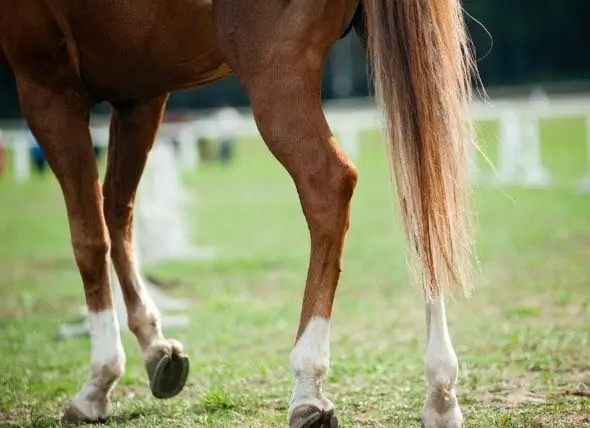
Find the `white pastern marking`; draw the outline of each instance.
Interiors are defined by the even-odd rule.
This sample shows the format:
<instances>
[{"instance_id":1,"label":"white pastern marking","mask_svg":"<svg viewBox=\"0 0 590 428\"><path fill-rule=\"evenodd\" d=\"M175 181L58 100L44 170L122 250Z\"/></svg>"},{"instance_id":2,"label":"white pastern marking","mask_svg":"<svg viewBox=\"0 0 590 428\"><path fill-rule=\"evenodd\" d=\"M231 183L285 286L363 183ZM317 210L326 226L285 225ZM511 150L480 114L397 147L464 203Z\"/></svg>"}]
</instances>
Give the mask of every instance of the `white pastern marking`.
<instances>
[{"instance_id":1,"label":"white pastern marking","mask_svg":"<svg viewBox=\"0 0 590 428\"><path fill-rule=\"evenodd\" d=\"M119 324L116 316L116 312L112 309L107 309L99 312L89 312L88 316L90 328L91 342L91 359L93 370L96 368L103 372L110 371L116 374L124 368L125 360L125 356L120 336Z\"/></svg>"},{"instance_id":2,"label":"white pastern marking","mask_svg":"<svg viewBox=\"0 0 590 428\"><path fill-rule=\"evenodd\" d=\"M321 388L321 382L329 368L330 353L329 348L330 320L320 317L312 317L309 321L303 333L292 350L290 358L291 369L294 377L294 382L291 399L291 404L289 412L289 418L293 409L299 405L310 404L321 407L326 403L322 403Z\"/></svg>"},{"instance_id":3,"label":"white pastern marking","mask_svg":"<svg viewBox=\"0 0 590 428\"><path fill-rule=\"evenodd\" d=\"M91 370L90 375L83 389L72 399L72 404L87 417L92 420L108 416L111 410L108 396L124 372L125 360L125 355L120 337L118 321L114 309L108 309L98 312L88 312L91 341Z\"/></svg>"},{"instance_id":4,"label":"white pastern marking","mask_svg":"<svg viewBox=\"0 0 590 428\"><path fill-rule=\"evenodd\" d=\"M443 297L438 297L434 302L427 305L427 310L429 314L429 330L428 341L425 359L426 371L426 376L428 383L428 393L423 412L423 423L426 428L442 427L457 428L462 426L463 420L461 412L456 399L455 388L458 375L458 362L456 354L453 348L447 324L444 301Z\"/></svg>"}]
</instances>

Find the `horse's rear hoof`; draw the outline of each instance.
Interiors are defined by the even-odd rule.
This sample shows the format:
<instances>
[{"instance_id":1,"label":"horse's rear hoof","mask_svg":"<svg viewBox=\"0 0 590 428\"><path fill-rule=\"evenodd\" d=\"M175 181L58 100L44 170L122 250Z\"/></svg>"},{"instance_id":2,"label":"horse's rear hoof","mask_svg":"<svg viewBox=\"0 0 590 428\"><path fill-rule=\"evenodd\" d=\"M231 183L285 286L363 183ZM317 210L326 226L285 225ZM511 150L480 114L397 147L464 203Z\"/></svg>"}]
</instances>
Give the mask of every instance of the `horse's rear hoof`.
<instances>
[{"instance_id":1,"label":"horse's rear hoof","mask_svg":"<svg viewBox=\"0 0 590 428\"><path fill-rule=\"evenodd\" d=\"M81 411L72 403L70 403L67 408L64 412L61 419L61 425L77 425L89 423L106 422L108 417L99 417L96 419L92 419L88 417Z\"/></svg>"},{"instance_id":2,"label":"horse's rear hoof","mask_svg":"<svg viewBox=\"0 0 590 428\"><path fill-rule=\"evenodd\" d=\"M339 428L338 420L334 413L334 408L324 411L314 406L306 405L296 408L293 412L290 422L290 428Z\"/></svg>"},{"instance_id":3,"label":"horse's rear hoof","mask_svg":"<svg viewBox=\"0 0 590 428\"><path fill-rule=\"evenodd\" d=\"M165 354L159 357L155 357L146 365L150 382L150 388L154 397L161 399L171 398L181 392L185 385L189 371L189 359L185 354L179 355L173 352L170 356Z\"/></svg>"}]
</instances>

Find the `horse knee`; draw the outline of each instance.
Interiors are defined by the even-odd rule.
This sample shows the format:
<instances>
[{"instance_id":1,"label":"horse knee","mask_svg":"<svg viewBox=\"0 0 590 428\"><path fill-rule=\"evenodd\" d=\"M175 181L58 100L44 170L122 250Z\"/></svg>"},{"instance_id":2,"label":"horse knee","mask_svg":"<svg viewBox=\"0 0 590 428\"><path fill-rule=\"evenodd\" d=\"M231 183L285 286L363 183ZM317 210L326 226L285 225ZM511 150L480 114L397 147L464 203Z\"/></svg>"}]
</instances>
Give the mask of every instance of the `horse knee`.
<instances>
[{"instance_id":1,"label":"horse knee","mask_svg":"<svg viewBox=\"0 0 590 428\"><path fill-rule=\"evenodd\" d=\"M76 262L85 284L94 284L101 285L106 275L106 265L107 259L110 249L110 240L105 236L100 238L90 238L74 239L72 243Z\"/></svg>"}]
</instances>

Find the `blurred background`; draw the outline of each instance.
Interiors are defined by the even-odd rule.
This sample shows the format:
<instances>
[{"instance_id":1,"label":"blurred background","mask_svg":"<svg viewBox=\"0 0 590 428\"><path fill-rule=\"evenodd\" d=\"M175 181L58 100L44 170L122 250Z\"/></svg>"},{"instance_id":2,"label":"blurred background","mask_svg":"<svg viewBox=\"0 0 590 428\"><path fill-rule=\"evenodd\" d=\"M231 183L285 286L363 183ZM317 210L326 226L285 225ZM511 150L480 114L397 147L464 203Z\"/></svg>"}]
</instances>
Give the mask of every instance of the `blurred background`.
<instances>
[{"instance_id":1,"label":"blurred background","mask_svg":"<svg viewBox=\"0 0 590 428\"><path fill-rule=\"evenodd\" d=\"M590 426L588 350L590 346L590 136L590 0L464 0L466 18L489 101L475 100L473 107L481 152L474 151L470 165L474 187L480 278L473 299L450 303L449 320L460 360L471 368L460 373L461 392L472 426L551 426L558 417L563 426ZM197 371L188 390L202 406L191 410L191 418L209 417L220 426L237 426L246 419L246 426L281 426L284 407L263 405L259 400L285 400L289 376L285 368L298 317L308 259L308 233L290 177L267 151L255 127L245 95L234 77L198 89L175 92L169 100L166 118L142 181L136 209L136 244L142 273L164 314L164 327L185 342ZM333 344L334 388L350 400L340 403L346 426L363 426L369 416L359 409L371 407L371 416L389 426L419 426L413 414L424 396L421 388L424 317L420 289L408 286L403 236L392 212L398 204L392 195L376 110L368 91L365 54L354 32L335 44L325 68L322 96L328 120L341 144L359 168L360 177L352 207L352 223L347 239L341 283L335 304ZM43 155L21 119L12 75L0 66L0 354L12 364L0 376L0 414L11 414L22 427L56 412L86 377L88 342L62 340L85 333L82 289L71 251L65 210L59 188L44 162ZM152 409L134 337L125 337L128 367L123 389L132 388L136 408ZM101 104L94 109L92 134L100 167L104 171L109 106ZM125 319L121 299L117 294L119 319ZM223 398L213 417L208 406ZM390 394L395 394L396 412L390 409ZM244 392L244 381L256 386ZM169 410L170 419L184 413ZM43 379L62 380L56 385Z\"/></svg>"},{"instance_id":2,"label":"blurred background","mask_svg":"<svg viewBox=\"0 0 590 428\"><path fill-rule=\"evenodd\" d=\"M513 99L535 101L536 105L549 98L579 98L590 92L590 47L587 42L590 4L584 0L570 0L566 3L558 0L546 0L540 8L534 0L464 0L463 5L470 35L473 41L483 84L492 100ZM174 92L168 103L166 121L186 121L190 118L207 118L221 112L217 119L218 128L229 128L225 135L218 135L215 130L206 131L208 125L201 125L201 131L192 136L199 140L202 150L198 157L216 156L221 160L232 155L233 144L227 143L243 131L234 120L237 107L249 117L248 100L234 76L198 89ZM322 98L328 107L347 106L350 113L359 112L352 107L371 107L365 54L356 35L352 32L334 46L327 61L323 76ZM5 130L23 129L14 81L10 72L0 65L0 119ZM108 120L109 106L102 102L92 110L103 125ZM97 146L105 146L107 136L103 127L94 133ZM477 118L496 120L508 109L498 109ZM34 163L42 163L42 154L38 148L33 148L30 155ZM12 139L23 137L6 131L3 140L7 147ZM212 137L219 145L207 150L207 137ZM505 131L517 138L518 130L513 127ZM6 171L10 166L8 160L3 160L1 168ZM349 133L342 138L345 146L351 138ZM30 133L27 137L31 146L36 145ZM525 130L520 134L535 131Z\"/></svg>"}]
</instances>

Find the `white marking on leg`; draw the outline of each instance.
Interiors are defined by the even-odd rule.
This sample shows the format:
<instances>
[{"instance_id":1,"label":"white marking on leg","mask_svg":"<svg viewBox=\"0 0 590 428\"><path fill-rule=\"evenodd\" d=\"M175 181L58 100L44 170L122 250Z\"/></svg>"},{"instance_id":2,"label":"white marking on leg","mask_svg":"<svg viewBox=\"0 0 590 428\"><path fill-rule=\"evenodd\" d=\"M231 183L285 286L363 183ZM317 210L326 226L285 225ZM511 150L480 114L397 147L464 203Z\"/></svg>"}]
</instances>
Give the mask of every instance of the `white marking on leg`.
<instances>
[{"instance_id":1,"label":"white marking on leg","mask_svg":"<svg viewBox=\"0 0 590 428\"><path fill-rule=\"evenodd\" d=\"M426 365L426 376L428 383L428 392L423 411L423 422L425 428L460 428L464 421L456 397L455 390L458 374L458 362L448 330L445 309L444 298L440 295L434 302L427 304L428 340L425 359Z\"/></svg>"},{"instance_id":2,"label":"white marking on leg","mask_svg":"<svg viewBox=\"0 0 590 428\"><path fill-rule=\"evenodd\" d=\"M109 416L111 412L111 407L108 396L124 372L125 362L125 355L120 337L118 321L114 309L108 309L98 312L88 312L91 341L91 370L90 375L84 387L72 400L72 405L88 419L95 420Z\"/></svg>"},{"instance_id":3,"label":"white marking on leg","mask_svg":"<svg viewBox=\"0 0 590 428\"><path fill-rule=\"evenodd\" d=\"M293 410L297 407L303 405L312 405L324 410L332 404L322 396L321 385L323 379L327 373L329 368L330 354L329 347L330 321L322 317L311 317L304 331L291 352L290 361L291 368L294 378L291 400L288 416L290 420Z\"/></svg>"}]
</instances>

